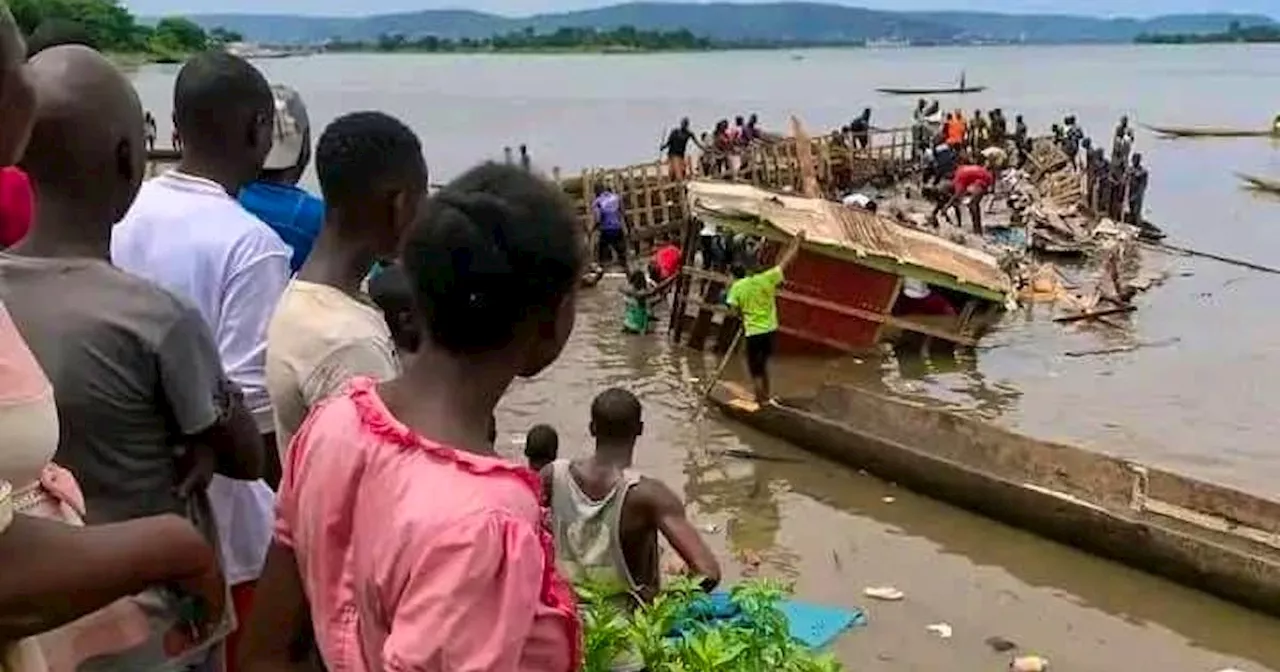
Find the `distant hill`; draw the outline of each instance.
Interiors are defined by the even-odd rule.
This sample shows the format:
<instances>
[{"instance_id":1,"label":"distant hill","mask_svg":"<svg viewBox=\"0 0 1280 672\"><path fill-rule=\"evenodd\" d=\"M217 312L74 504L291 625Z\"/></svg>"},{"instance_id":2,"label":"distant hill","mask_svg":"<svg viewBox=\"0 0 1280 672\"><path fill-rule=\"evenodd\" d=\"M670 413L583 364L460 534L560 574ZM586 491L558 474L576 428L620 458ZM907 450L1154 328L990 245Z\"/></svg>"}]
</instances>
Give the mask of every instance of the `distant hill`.
<instances>
[{"instance_id":1,"label":"distant hill","mask_svg":"<svg viewBox=\"0 0 1280 672\"><path fill-rule=\"evenodd\" d=\"M1141 33L1217 33L1236 21L1243 27L1278 24L1271 18L1259 15L1217 14L1174 15L1145 19L1110 19L1064 15L1015 15L968 11L896 12L808 2L739 5L727 3L694 4L687 3L632 2L597 9L514 18L464 10L435 10L354 18L314 17L286 15L214 14L189 17L206 28L221 27L241 33L247 40L275 44L317 43L332 40L373 40L383 34L400 34L410 38L431 35L449 39L481 38L529 28L542 33L564 27L589 27L608 29L629 25L644 30L685 30L722 42L770 42L803 44L848 43L880 38L895 38L927 43L987 41L1045 43L1130 42Z\"/></svg>"}]
</instances>

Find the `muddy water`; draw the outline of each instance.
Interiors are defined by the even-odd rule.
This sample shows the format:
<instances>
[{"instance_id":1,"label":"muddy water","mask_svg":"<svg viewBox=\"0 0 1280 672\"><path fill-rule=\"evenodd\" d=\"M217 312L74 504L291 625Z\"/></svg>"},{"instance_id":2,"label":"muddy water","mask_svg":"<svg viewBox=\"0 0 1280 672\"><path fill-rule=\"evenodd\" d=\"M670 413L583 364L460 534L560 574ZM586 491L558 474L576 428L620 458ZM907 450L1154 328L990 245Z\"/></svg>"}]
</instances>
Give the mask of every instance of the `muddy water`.
<instances>
[{"instance_id":1,"label":"muddy water","mask_svg":"<svg viewBox=\"0 0 1280 672\"><path fill-rule=\"evenodd\" d=\"M1233 666L1245 670L1280 670L1280 622L1216 599L935 502L813 456L767 436L708 416L697 401L701 382L718 365L717 359L674 348L662 339L628 337L620 333L616 287L602 286L581 296L579 324L561 361L539 378L518 384L503 402L498 419L501 449L517 457L522 433L535 422L551 422L560 429L562 456L589 453L588 408L595 393L615 384L635 391L645 401L645 435L637 451L638 467L676 487L733 576L755 573L795 580L800 596L832 604L861 605L868 610L869 625L839 639L836 651L852 670L1001 670L1009 656L994 652L984 641L997 635L1050 659L1057 670L1109 672L1130 669L1211 671ZM877 603L862 596L865 586L893 585L907 593L902 603ZM752 450L774 459L745 461L723 455L728 449ZM953 638L943 641L924 628L944 621L954 628ZM999 407L1012 392L983 392Z\"/></svg>"},{"instance_id":2,"label":"muddy water","mask_svg":"<svg viewBox=\"0 0 1280 672\"><path fill-rule=\"evenodd\" d=\"M503 404L499 422L506 441L540 420L559 426L567 455L586 451L587 405L603 386L623 385L643 397L648 417L639 465L681 490L734 576L746 570L793 578L806 598L868 607L871 625L840 640L839 653L856 670L999 670L1008 660L982 643L998 635L1051 658L1057 670L1280 670L1280 622L920 498L703 414L692 382L716 362L672 348L660 339L624 339L618 332L618 297L603 287L583 297L579 326L563 359L539 379L520 385ZM781 52L599 57L328 56L261 63L271 79L300 89L318 126L354 106L383 109L404 118L422 135L435 178L447 178L482 157L499 157L503 146L527 142L537 162L570 170L654 159L663 129L684 114L700 126L728 113L755 112L776 129L794 112L812 129L835 128L870 103L885 126L906 119L913 101L878 97L875 86L922 86L948 82L963 68L970 83L990 86L988 93L943 103L1022 114L1037 129L1073 110L1095 138L1106 138L1117 116L1129 112L1139 123L1263 127L1280 111L1280 48L1235 46L1172 48L1092 47L809 51L798 61ZM851 381L880 391L923 399L1047 438L1067 440L1274 496L1280 472L1271 430L1280 407L1274 373L1280 370L1280 344L1273 305L1280 278L1220 264L1147 252L1146 268L1167 271L1167 282L1143 296L1124 330L1053 325L1044 306L1011 314L975 354L955 359L885 356L779 363L779 391L803 391L824 380ZM1280 266L1280 202L1239 191L1233 170L1280 177L1280 153L1265 139L1169 143L1138 132L1152 175L1148 214L1179 244ZM135 76L145 103L165 126L175 68L156 67ZM863 586L893 584L908 593L903 603L875 604L860 596ZM785 458L786 462L744 462L719 452L741 447ZM1065 354L1119 344L1143 345L1138 351L1073 358ZM953 625L954 637L944 642L924 629L937 621Z\"/></svg>"}]
</instances>

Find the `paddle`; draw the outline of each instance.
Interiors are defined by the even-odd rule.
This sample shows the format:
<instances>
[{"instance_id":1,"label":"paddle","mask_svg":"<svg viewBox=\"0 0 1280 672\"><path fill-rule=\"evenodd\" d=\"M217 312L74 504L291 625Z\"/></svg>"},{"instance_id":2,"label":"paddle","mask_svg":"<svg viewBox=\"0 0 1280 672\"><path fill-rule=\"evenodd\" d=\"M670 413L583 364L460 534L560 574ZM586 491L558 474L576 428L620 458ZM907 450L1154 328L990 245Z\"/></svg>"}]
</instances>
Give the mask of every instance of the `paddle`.
<instances>
[{"instance_id":1,"label":"paddle","mask_svg":"<svg viewBox=\"0 0 1280 672\"><path fill-rule=\"evenodd\" d=\"M738 348L743 336L743 329L739 327L713 375L708 381L702 393L701 397L705 399L709 396L719 381Z\"/></svg>"}]
</instances>

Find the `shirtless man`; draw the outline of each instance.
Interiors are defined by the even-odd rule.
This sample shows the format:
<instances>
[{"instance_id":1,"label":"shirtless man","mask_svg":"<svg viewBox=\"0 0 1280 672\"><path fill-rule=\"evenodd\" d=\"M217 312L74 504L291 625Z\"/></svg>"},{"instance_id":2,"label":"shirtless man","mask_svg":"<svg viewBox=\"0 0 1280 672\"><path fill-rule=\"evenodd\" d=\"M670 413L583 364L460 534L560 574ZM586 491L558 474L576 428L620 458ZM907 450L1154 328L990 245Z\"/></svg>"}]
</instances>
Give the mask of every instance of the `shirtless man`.
<instances>
[{"instance_id":1,"label":"shirtless man","mask_svg":"<svg viewBox=\"0 0 1280 672\"><path fill-rule=\"evenodd\" d=\"M651 600L660 587L659 531L684 561L691 574L701 578L703 588L709 591L719 584L721 573L715 556L688 519L681 499L663 482L640 475L631 468L635 445L643 430L640 400L626 390L612 388L598 395L592 404L590 430L597 442L594 456L575 460L557 460L541 470L545 502L551 513L558 565L565 577L577 584L584 582L610 590L624 612L635 606L635 599ZM611 668L616 671L644 669L635 652L622 655Z\"/></svg>"}]
</instances>

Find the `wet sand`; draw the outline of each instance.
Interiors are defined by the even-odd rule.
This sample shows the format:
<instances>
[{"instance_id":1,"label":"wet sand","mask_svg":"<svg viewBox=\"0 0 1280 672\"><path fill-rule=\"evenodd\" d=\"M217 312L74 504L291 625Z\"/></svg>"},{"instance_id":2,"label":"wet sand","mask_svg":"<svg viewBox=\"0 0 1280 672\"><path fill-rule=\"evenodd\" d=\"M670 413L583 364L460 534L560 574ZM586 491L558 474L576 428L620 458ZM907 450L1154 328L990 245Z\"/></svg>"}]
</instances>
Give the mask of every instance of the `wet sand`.
<instances>
[{"instance_id":1,"label":"wet sand","mask_svg":"<svg viewBox=\"0 0 1280 672\"><path fill-rule=\"evenodd\" d=\"M560 362L537 379L518 383L502 404L498 419L501 448L514 458L520 449L515 440L532 424L549 421L560 429L562 456L582 455L592 450L587 428L589 403L597 392L614 385L633 390L645 403L646 432L636 453L639 468L666 481L686 498L692 515L724 562L728 578L755 573L797 581L798 596L815 602L864 607L870 623L837 639L835 651L851 670L1002 670L1011 656L996 652L984 641L995 635L1019 644L1019 650L1049 657L1055 670L1110 672L1118 670L1280 670L1280 621L902 490L705 412L698 400L701 381L717 364L716 358L674 348L659 336L640 338L621 335L617 287L607 283L582 295L578 326ZM865 586L894 585L907 594L903 602L881 603L861 595ZM723 455L729 448L754 451L783 461L744 460ZM954 627L953 637L944 641L924 628L943 621ZM795 370L831 371L810 363L790 362ZM739 366L731 365L728 375L737 379Z\"/></svg>"}]
</instances>

